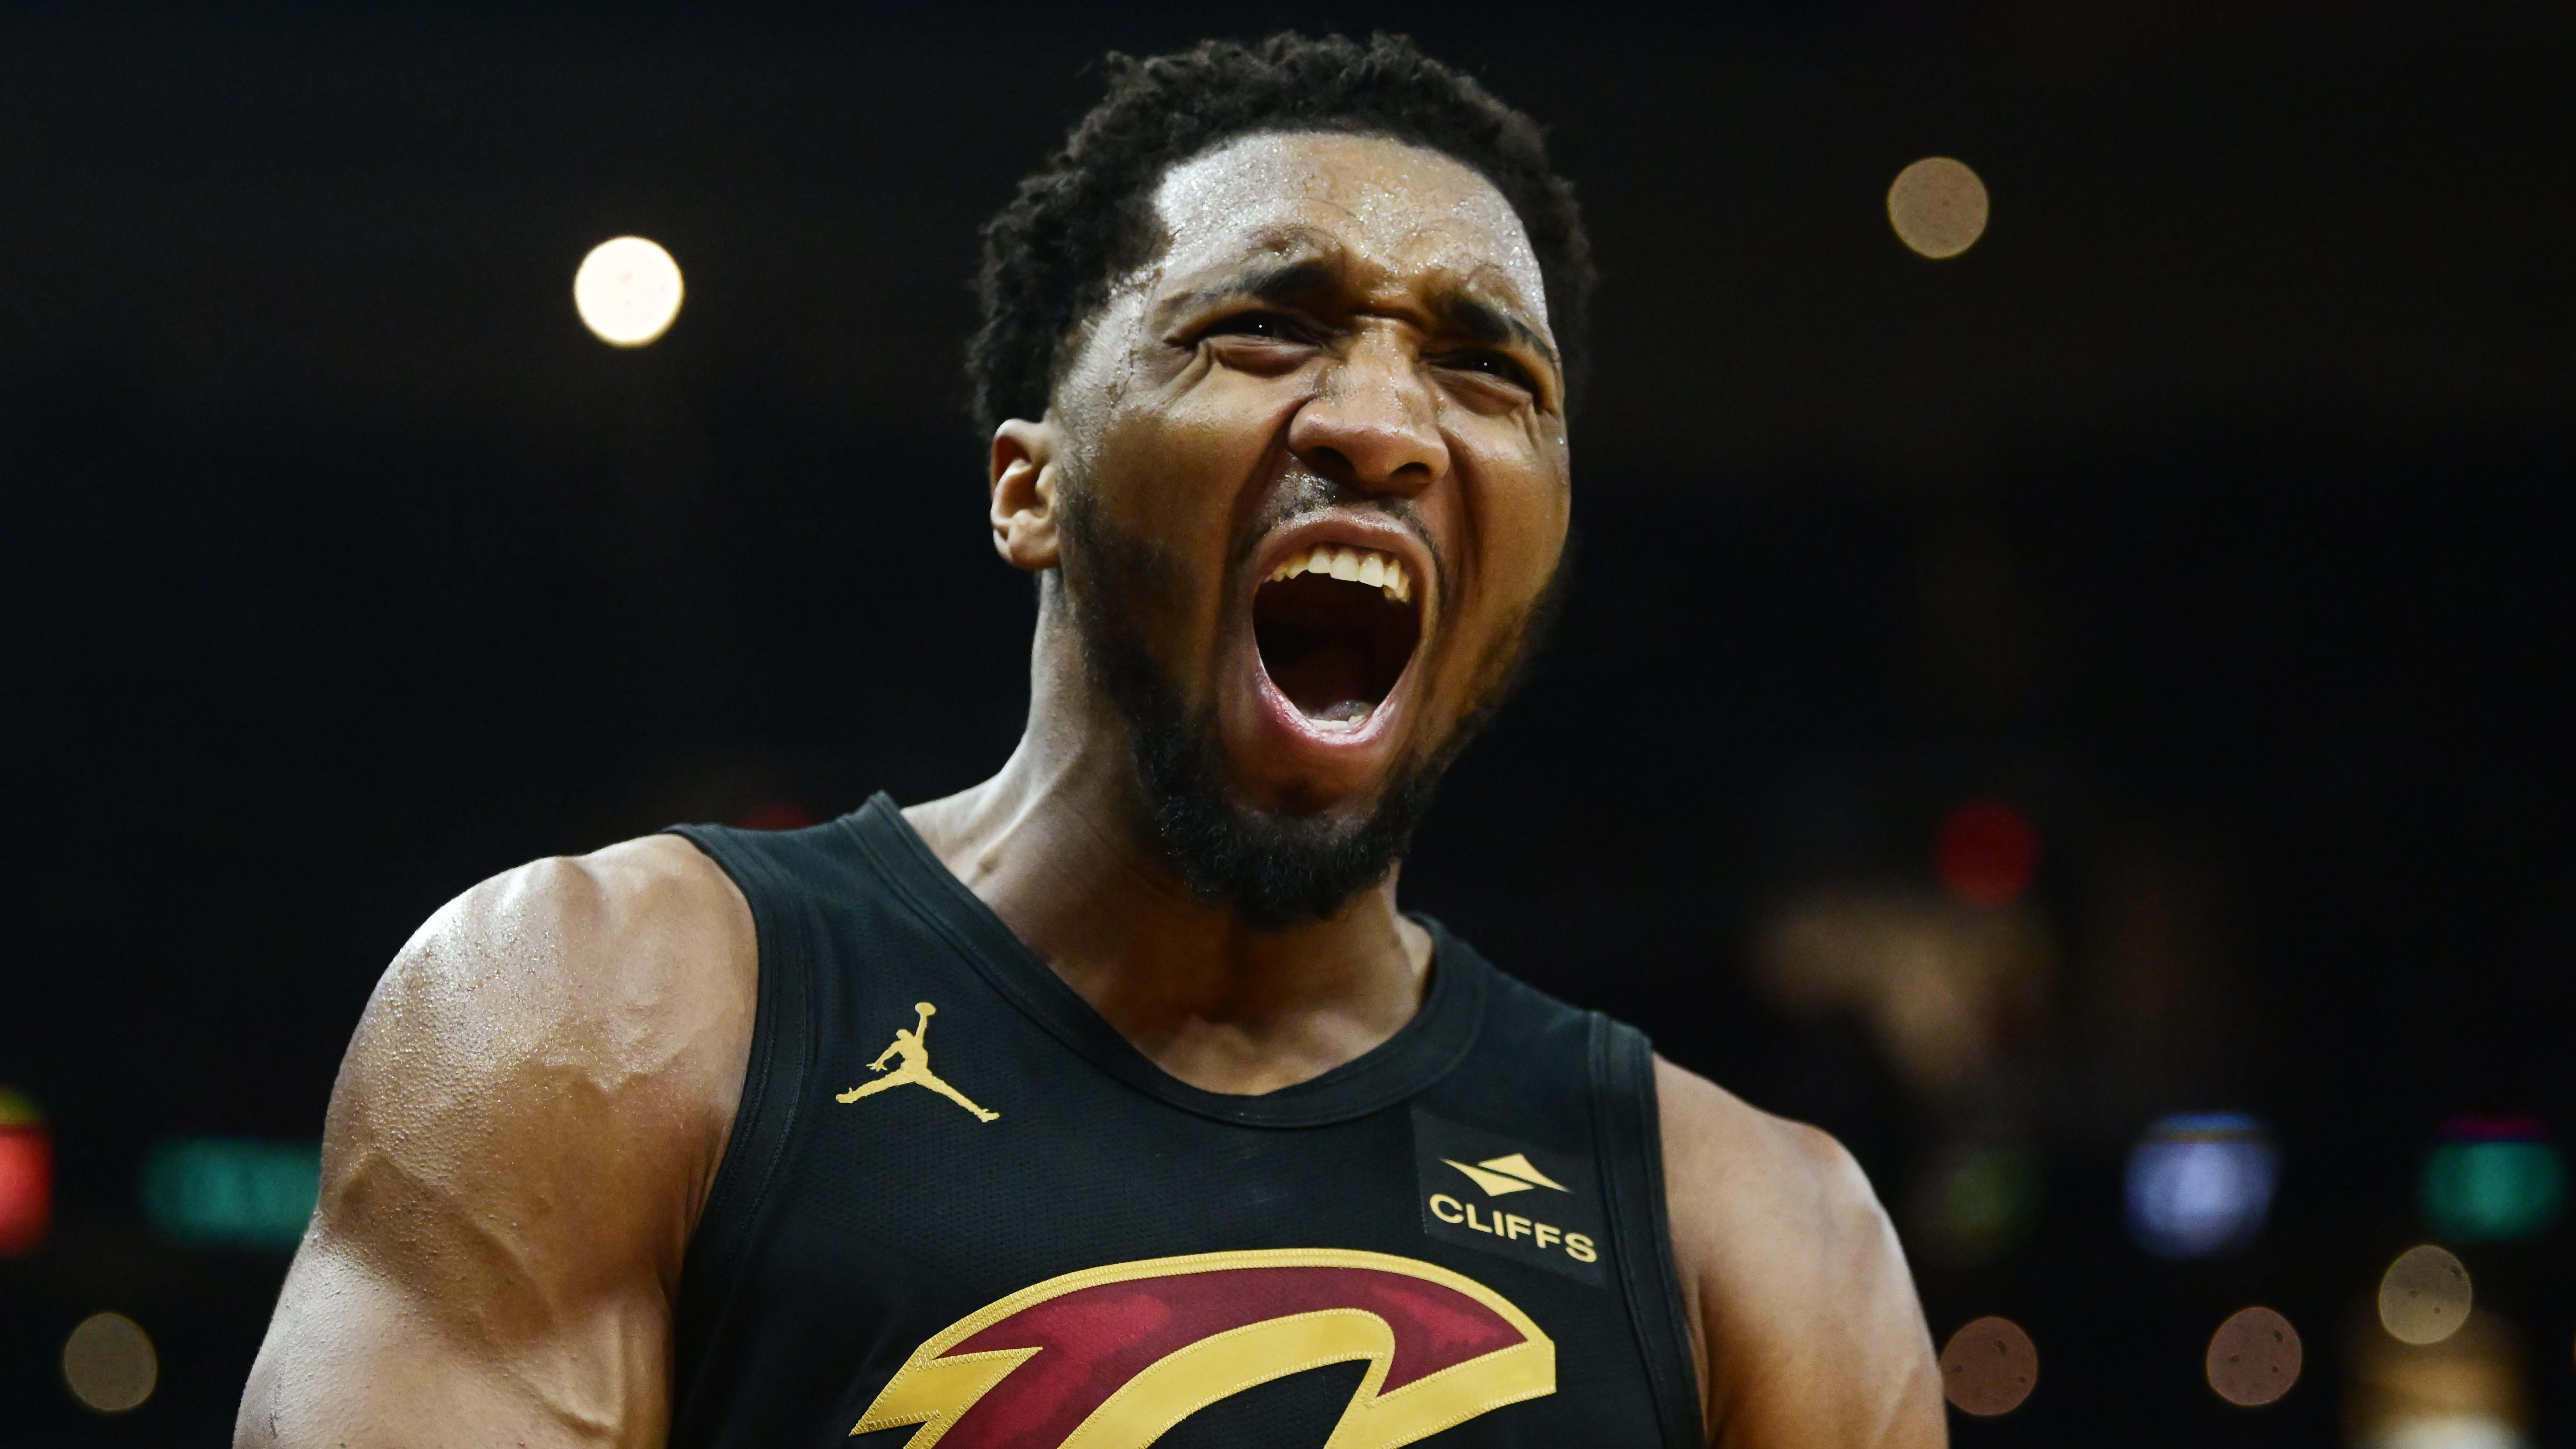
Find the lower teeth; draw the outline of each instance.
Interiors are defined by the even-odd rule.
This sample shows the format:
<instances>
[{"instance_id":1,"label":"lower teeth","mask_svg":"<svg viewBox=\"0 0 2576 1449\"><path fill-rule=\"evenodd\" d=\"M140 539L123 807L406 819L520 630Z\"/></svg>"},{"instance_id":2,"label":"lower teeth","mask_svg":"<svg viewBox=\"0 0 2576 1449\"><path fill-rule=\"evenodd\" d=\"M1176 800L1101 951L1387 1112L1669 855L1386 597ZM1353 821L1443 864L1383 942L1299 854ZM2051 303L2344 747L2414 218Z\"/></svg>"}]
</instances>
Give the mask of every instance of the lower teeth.
<instances>
[{"instance_id":1,"label":"lower teeth","mask_svg":"<svg viewBox=\"0 0 2576 1449\"><path fill-rule=\"evenodd\" d=\"M1352 700L1330 706L1308 717L1318 720L1345 724L1357 722L1367 717L1374 706L1362 701Z\"/></svg>"}]
</instances>

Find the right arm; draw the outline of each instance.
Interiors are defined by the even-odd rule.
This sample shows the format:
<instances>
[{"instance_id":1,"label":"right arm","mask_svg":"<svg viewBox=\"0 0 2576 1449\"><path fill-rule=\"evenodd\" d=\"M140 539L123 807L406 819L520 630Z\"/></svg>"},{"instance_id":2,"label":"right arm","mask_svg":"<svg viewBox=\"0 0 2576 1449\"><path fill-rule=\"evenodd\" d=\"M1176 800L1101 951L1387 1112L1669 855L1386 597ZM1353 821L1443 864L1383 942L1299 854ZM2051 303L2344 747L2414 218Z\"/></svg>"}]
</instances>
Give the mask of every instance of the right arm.
<instances>
[{"instance_id":1,"label":"right arm","mask_svg":"<svg viewBox=\"0 0 2576 1449\"><path fill-rule=\"evenodd\" d=\"M485 883L443 909L405 946L377 988L344 1061L325 1126L321 1198L254 1367L237 1420L235 1449L661 1446L668 1428L673 1301L683 1249L721 1159L744 1078L756 991L757 949L747 906L725 875L685 841L665 836L631 842L583 858L541 861Z\"/></svg>"}]
</instances>

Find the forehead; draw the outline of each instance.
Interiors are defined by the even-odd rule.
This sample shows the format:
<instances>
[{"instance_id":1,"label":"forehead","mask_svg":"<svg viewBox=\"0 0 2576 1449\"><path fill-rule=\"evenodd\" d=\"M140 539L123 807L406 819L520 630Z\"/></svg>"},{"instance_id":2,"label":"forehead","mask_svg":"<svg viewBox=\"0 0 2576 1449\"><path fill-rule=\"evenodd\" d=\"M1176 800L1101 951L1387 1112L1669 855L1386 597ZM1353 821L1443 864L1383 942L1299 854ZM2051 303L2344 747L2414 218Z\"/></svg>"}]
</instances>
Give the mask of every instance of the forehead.
<instances>
[{"instance_id":1,"label":"forehead","mask_svg":"<svg viewBox=\"0 0 2576 1449\"><path fill-rule=\"evenodd\" d=\"M1533 325L1544 327L1545 293L1537 261L1517 214L1493 185L1465 164L1438 152L1379 137L1304 133L1243 137L1171 168L1157 189L1153 203L1167 242L1157 269L1165 283L1186 285L1250 265L1289 263L1336 250L1361 272L1400 287L1453 286L1525 309Z\"/></svg>"}]
</instances>

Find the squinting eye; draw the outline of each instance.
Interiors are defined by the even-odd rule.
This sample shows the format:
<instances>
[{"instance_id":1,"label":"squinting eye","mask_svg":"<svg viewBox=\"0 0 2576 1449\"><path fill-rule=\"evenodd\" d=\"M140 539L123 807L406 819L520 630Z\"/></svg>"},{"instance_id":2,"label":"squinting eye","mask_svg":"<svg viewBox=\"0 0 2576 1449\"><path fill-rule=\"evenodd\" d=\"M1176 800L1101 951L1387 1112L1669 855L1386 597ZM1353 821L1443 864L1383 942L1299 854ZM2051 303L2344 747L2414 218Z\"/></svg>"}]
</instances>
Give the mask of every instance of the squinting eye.
<instances>
[{"instance_id":1,"label":"squinting eye","mask_svg":"<svg viewBox=\"0 0 2576 1449\"><path fill-rule=\"evenodd\" d=\"M1513 384L1534 393L1535 385L1526 368L1514 358L1502 353L1479 352L1456 355L1446 360L1446 365L1459 370L1479 372Z\"/></svg>"},{"instance_id":2,"label":"squinting eye","mask_svg":"<svg viewBox=\"0 0 2576 1449\"><path fill-rule=\"evenodd\" d=\"M1247 312L1228 317L1208 327L1202 336L1232 335L1287 341L1304 341L1303 330L1291 319L1271 312Z\"/></svg>"}]
</instances>

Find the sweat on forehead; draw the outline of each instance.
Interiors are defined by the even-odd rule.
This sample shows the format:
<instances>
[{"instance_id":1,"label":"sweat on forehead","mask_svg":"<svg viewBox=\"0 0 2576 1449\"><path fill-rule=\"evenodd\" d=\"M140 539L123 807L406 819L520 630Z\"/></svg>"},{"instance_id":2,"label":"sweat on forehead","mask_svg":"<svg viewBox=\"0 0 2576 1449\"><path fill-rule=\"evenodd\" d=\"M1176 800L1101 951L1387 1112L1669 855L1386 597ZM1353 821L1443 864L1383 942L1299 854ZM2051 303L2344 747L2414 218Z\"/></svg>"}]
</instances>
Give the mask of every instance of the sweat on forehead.
<instances>
[{"instance_id":1,"label":"sweat on forehead","mask_svg":"<svg viewBox=\"0 0 2576 1449\"><path fill-rule=\"evenodd\" d=\"M1199 274L1312 259L1340 261L1395 279L1428 273L1524 308L1543 327L1547 301L1541 269L1521 219L1496 188L1472 168L1438 151L1379 136L1309 132L1260 134L1236 139L1173 166L1155 188L1151 205L1160 235L1156 254L1140 271L1180 285L1221 279Z\"/></svg>"}]
</instances>

